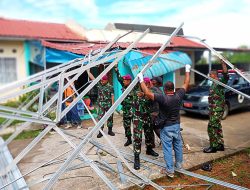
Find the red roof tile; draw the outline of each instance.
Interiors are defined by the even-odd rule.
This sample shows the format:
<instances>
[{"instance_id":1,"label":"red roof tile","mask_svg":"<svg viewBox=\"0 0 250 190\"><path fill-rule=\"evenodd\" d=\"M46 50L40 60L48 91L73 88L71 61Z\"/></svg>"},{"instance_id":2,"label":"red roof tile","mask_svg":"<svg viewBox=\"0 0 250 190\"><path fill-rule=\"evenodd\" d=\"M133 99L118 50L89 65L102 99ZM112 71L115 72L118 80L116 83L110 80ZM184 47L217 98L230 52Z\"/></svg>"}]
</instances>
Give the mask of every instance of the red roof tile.
<instances>
[{"instance_id":1,"label":"red roof tile","mask_svg":"<svg viewBox=\"0 0 250 190\"><path fill-rule=\"evenodd\" d=\"M170 42L170 47L180 47L189 48L187 47L192 48L204 48L206 47L201 44L185 38L183 37L174 37L171 43Z\"/></svg>"},{"instance_id":2,"label":"red roof tile","mask_svg":"<svg viewBox=\"0 0 250 190\"><path fill-rule=\"evenodd\" d=\"M19 20L0 18L0 36L3 37L21 38L34 39L45 39L50 40L71 41L82 41L86 40L85 38L78 35L69 29L66 25L62 24L55 23L37 22L33 21Z\"/></svg>"},{"instance_id":3,"label":"red roof tile","mask_svg":"<svg viewBox=\"0 0 250 190\"><path fill-rule=\"evenodd\" d=\"M56 49L59 50L68 51L73 53L86 55L87 54L91 51L93 51L103 48L108 44L104 42L92 42L74 43L64 43L54 42L50 42L43 40L42 43L43 46ZM160 44L156 44L142 43L138 43L136 46L136 48L141 49L146 49L150 48L153 49L158 48L162 45ZM116 47L118 46L121 48L126 48L132 43L118 42L112 47Z\"/></svg>"},{"instance_id":4,"label":"red roof tile","mask_svg":"<svg viewBox=\"0 0 250 190\"><path fill-rule=\"evenodd\" d=\"M108 44L105 42L92 42L72 43L64 43L50 42L43 40L42 43L43 46L59 50L68 51L73 53L85 55L89 53L91 50L93 51L97 50L106 46ZM179 37L175 37L171 43L169 47L171 49L176 47L181 48L206 48L200 44L184 38ZM161 45L160 43L137 43L136 48L137 48L144 52L151 53L155 53ZM120 46L118 47L123 48L127 48L130 44L131 43L119 42L112 47ZM163 51L167 52L170 50L165 50Z\"/></svg>"}]
</instances>

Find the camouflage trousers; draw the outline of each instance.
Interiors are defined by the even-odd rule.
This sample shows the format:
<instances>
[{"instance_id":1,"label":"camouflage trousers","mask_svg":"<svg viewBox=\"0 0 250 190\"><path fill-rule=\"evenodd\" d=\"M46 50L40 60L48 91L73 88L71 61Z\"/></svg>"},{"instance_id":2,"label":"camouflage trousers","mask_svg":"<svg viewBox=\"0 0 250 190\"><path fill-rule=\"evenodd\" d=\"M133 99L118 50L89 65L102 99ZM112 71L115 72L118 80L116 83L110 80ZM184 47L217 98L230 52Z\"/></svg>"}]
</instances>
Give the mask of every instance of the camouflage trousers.
<instances>
[{"instance_id":1,"label":"camouflage trousers","mask_svg":"<svg viewBox=\"0 0 250 190\"><path fill-rule=\"evenodd\" d=\"M100 103L99 102L98 115L98 120L102 120L101 119L109 109L111 106L111 105L102 106L104 105ZM108 128L112 128L113 126L113 114L108 118L107 122L107 126ZM104 128L104 126L101 127Z\"/></svg>"},{"instance_id":2,"label":"camouflage trousers","mask_svg":"<svg viewBox=\"0 0 250 190\"><path fill-rule=\"evenodd\" d=\"M208 130L207 128L210 144L211 147L216 147L220 144L224 144L223 137L223 135L221 121L223 115L223 111L219 111L221 112L210 112L209 117Z\"/></svg>"},{"instance_id":3,"label":"camouflage trousers","mask_svg":"<svg viewBox=\"0 0 250 190\"><path fill-rule=\"evenodd\" d=\"M152 126L150 125L151 123L150 118L148 114L144 114L143 116L136 116L133 121L134 126L133 131L133 136L134 142L133 140L134 153L139 153L141 152L142 134L142 130L144 130L145 139L145 143L146 147L152 147L154 143L154 135Z\"/></svg>"},{"instance_id":4,"label":"camouflage trousers","mask_svg":"<svg viewBox=\"0 0 250 190\"><path fill-rule=\"evenodd\" d=\"M125 132L125 136L127 137L131 137L132 136L131 129L132 115L131 111L132 113L131 107L127 108L129 107L123 107L123 124Z\"/></svg>"}]
</instances>

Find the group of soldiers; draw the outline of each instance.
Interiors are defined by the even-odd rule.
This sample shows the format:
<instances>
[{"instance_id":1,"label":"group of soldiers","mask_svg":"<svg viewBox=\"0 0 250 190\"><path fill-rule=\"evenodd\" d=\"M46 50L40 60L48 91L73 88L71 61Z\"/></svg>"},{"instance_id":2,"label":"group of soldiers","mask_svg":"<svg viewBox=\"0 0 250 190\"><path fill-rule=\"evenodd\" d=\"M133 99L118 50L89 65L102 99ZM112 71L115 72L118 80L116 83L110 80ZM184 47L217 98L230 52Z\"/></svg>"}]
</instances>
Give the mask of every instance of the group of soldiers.
<instances>
[{"instance_id":1,"label":"group of soldiers","mask_svg":"<svg viewBox=\"0 0 250 190\"><path fill-rule=\"evenodd\" d=\"M156 157L160 155L153 150L155 146L155 137L154 132L160 139L160 132L166 125L167 121L172 119L170 118L166 119L166 115L163 109L165 109L162 104L160 106L160 101L155 100L153 97L163 95L164 99L175 94L174 87L173 85L173 94L169 94L166 90L164 85L164 89L165 95L160 88L163 83L161 77L153 77L152 79L142 76L142 82L146 84L143 90L141 85L137 85L126 97L122 102L123 118L123 124L125 132L125 136L127 139L124 146L128 146L133 143L134 157L134 169L139 170L140 168L140 158L142 138L142 133L144 130L146 149L146 154ZM208 133L210 144L211 145L203 150L204 153L213 153L219 151L224 151L224 145L221 122L222 115L223 115L225 99L224 94L224 88L214 82L210 89L209 96L209 114ZM107 75L104 75L98 85L98 119L100 120L114 103L114 91L112 85L109 84ZM116 65L115 70L118 80L122 86L122 92L131 84L132 78L129 74L121 76L117 66ZM210 77L216 80L218 80L226 84L228 80L228 76L226 64L222 60L223 76L220 80L216 71L210 72ZM113 126L113 115L111 115L107 122L108 129L108 133L111 137L116 135L112 130ZM188 87L189 82L185 81L189 79L190 65L186 66L186 73L188 73L184 83L184 95ZM174 109L173 113L177 115L175 123L176 121L179 125L179 115ZM94 81L95 77L87 70L90 79ZM145 94L145 89L148 89L155 95ZM133 122L133 142L132 140L131 125ZM99 132L96 138L101 138L103 134ZM179 108L181 103L177 101ZM174 104L174 99L173 102L169 102L169 104Z\"/></svg>"},{"instance_id":2,"label":"group of soldiers","mask_svg":"<svg viewBox=\"0 0 250 190\"><path fill-rule=\"evenodd\" d=\"M123 124L125 132L125 136L127 139L124 146L128 146L133 143L134 157L134 169L140 169L140 161L139 156L141 152L142 134L144 130L146 149L146 154L157 157L160 155L153 150L155 146L155 141L154 130L158 137L160 136L159 129L154 121L159 113L159 104L145 97L139 86L136 86L127 96L122 102L123 120ZM104 75L101 80L97 85L98 91L98 96L97 100L98 104L98 119L100 120L114 103L114 91L112 85L109 84L107 75ZM155 92L162 93L159 87L162 86L162 81L161 77L155 77L150 80L150 78L145 77L144 80L148 88ZM119 71L116 66L115 70L118 80L122 86L122 91L124 91L130 84L133 78L128 74L124 76L121 76ZM107 121L108 133L110 136L114 136L116 134L112 131L113 125L113 115L111 115ZM87 72L90 79L94 80L95 78L89 70ZM133 141L132 139L131 126L133 123ZM103 134L99 133L96 138L101 138ZM103 131L104 126L102 126Z\"/></svg>"}]
</instances>

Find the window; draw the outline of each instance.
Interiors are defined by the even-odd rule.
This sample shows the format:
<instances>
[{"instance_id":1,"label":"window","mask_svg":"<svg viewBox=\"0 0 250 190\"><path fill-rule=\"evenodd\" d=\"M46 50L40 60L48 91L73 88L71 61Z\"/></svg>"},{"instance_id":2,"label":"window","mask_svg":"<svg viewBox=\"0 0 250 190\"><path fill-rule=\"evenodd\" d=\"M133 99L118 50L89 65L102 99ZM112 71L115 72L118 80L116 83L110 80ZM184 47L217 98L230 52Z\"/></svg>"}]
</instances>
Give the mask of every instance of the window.
<instances>
[{"instance_id":1,"label":"window","mask_svg":"<svg viewBox=\"0 0 250 190\"><path fill-rule=\"evenodd\" d=\"M241 85L246 84L246 80L245 82L244 78L240 77L239 76L239 80L238 84Z\"/></svg>"},{"instance_id":2,"label":"window","mask_svg":"<svg viewBox=\"0 0 250 190\"><path fill-rule=\"evenodd\" d=\"M16 58L0 58L0 84L4 84L12 82L17 80L17 71Z\"/></svg>"}]
</instances>

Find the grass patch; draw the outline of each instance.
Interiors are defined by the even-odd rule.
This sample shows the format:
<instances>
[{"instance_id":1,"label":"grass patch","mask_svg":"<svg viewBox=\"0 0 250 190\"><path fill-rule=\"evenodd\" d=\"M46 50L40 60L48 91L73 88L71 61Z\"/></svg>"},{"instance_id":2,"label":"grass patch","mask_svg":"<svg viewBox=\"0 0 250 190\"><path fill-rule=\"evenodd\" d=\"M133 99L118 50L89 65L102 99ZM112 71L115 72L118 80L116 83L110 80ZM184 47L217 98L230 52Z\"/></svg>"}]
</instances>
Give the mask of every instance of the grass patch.
<instances>
[{"instance_id":1,"label":"grass patch","mask_svg":"<svg viewBox=\"0 0 250 190\"><path fill-rule=\"evenodd\" d=\"M23 123L25 121L15 120L11 123L11 125L15 125L19 123ZM4 118L0 118L0 124L3 124L4 123L6 119Z\"/></svg>"},{"instance_id":2,"label":"grass patch","mask_svg":"<svg viewBox=\"0 0 250 190\"><path fill-rule=\"evenodd\" d=\"M245 148L245 152L248 154L250 154L250 147L246 149Z\"/></svg>"},{"instance_id":3,"label":"grass patch","mask_svg":"<svg viewBox=\"0 0 250 190\"><path fill-rule=\"evenodd\" d=\"M34 138L38 136L42 130L31 130L29 131L24 131L19 134L15 139L16 140L20 140ZM2 135L2 138L5 140L9 138L11 134L5 134L7 135Z\"/></svg>"}]
</instances>

